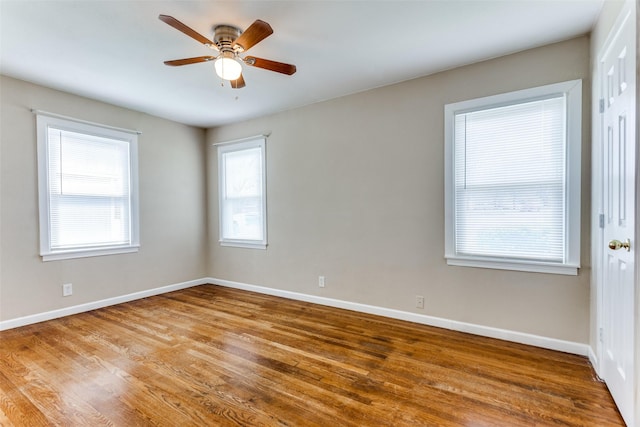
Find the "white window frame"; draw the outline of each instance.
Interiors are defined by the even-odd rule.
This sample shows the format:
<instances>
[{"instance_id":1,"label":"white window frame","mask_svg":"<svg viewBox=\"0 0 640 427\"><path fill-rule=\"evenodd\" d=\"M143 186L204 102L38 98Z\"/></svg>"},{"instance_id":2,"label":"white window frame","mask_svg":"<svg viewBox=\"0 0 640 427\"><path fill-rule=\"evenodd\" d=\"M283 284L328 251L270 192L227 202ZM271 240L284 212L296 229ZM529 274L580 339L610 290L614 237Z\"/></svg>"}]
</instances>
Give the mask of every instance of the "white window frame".
<instances>
[{"instance_id":1,"label":"white window frame","mask_svg":"<svg viewBox=\"0 0 640 427\"><path fill-rule=\"evenodd\" d=\"M577 271L580 266L580 224L581 162L582 84L580 79L528 89L448 104L445 107L445 255L448 265L534 272L573 275L577 275ZM454 119L457 114L523 103L560 94L566 95L566 133L565 158L566 163L565 186L565 258L563 262L550 262L535 260L525 260L518 258L492 257L460 254L456 252L455 233L455 139Z\"/></svg>"},{"instance_id":2,"label":"white window frame","mask_svg":"<svg viewBox=\"0 0 640 427\"><path fill-rule=\"evenodd\" d=\"M138 155L138 132L131 131L74 119L53 114L38 112L36 117L37 125L38 186L39 196L40 256L41 254L43 261L49 261L78 258L137 252L140 246L139 237ZM104 245L63 249L56 249L51 247L51 233L49 187L49 168L48 131L50 127L61 130L127 142L129 147L129 151L130 231L129 243L122 245Z\"/></svg>"},{"instance_id":3,"label":"white window frame","mask_svg":"<svg viewBox=\"0 0 640 427\"><path fill-rule=\"evenodd\" d=\"M219 216L219 242L221 246L237 247L255 249L266 249L268 244L267 241L267 207L266 184L266 136L260 134L259 136L251 137L238 140L214 144L217 148L218 168L218 194ZM260 148L261 152L261 178L262 232L263 240L241 239L237 239L229 238L224 236L224 224L226 220L225 207L225 192L226 184L225 177L226 173L222 155L226 153L241 151L256 148Z\"/></svg>"}]
</instances>

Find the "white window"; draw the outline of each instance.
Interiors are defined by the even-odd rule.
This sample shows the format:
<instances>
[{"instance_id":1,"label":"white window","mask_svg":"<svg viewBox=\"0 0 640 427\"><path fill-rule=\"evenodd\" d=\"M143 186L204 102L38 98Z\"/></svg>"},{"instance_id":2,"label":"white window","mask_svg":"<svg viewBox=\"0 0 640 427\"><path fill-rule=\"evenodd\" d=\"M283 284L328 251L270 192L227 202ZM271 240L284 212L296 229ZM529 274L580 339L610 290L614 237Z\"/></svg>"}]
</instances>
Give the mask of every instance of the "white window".
<instances>
[{"instance_id":1,"label":"white window","mask_svg":"<svg viewBox=\"0 0 640 427\"><path fill-rule=\"evenodd\" d=\"M581 80L562 83L445 105L445 254L448 264L453 265L566 274L577 274L580 258L580 179L581 157Z\"/></svg>"},{"instance_id":2,"label":"white window","mask_svg":"<svg viewBox=\"0 0 640 427\"><path fill-rule=\"evenodd\" d=\"M265 249L267 245L266 222L266 188L265 155L265 137L261 136L237 142L218 144L218 167L220 226L220 245Z\"/></svg>"},{"instance_id":3,"label":"white window","mask_svg":"<svg viewBox=\"0 0 640 427\"><path fill-rule=\"evenodd\" d=\"M137 134L130 132L38 113L37 125L40 234L40 253L44 261L131 252L137 251L139 246L137 178Z\"/></svg>"}]
</instances>

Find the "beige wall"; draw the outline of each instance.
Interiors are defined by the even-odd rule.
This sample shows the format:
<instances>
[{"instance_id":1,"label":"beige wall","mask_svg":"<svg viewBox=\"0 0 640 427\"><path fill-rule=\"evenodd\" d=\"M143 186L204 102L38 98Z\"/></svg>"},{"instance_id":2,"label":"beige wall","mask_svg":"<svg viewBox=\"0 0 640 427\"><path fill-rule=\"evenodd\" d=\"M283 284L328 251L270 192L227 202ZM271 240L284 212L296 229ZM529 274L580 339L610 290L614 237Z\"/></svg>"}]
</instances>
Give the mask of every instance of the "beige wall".
<instances>
[{"instance_id":1,"label":"beige wall","mask_svg":"<svg viewBox=\"0 0 640 427\"><path fill-rule=\"evenodd\" d=\"M0 267L0 320L6 320L178 283L206 276L206 228L204 131L147 115L5 77L0 77L0 144L1 160L0 234L1 238ZM34 108L113 126L139 130L142 134L139 139L139 170L141 247L139 253L45 262L39 256L35 116L29 111ZM73 282L74 296L62 298L61 284Z\"/></svg>"},{"instance_id":2,"label":"beige wall","mask_svg":"<svg viewBox=\"0 0 640 427\"><path fill-rule=\"evenodd\" d=\"M212 129L207 132L210 242L209 272L211 277L411 312L582 343L589 341L589 319L590 93L588 36L317 104L250 121ZM444 228L443 107L447 103L578 78L583 78L583 116L582 269L577 277L447 266L444 257ZM211 143L250 136L272 131L267 143L268 227L269 246L266 251L218 246L216 155ZM425 310L415 309L415 295L425 295ZM326 288L318 288L318 275L326 275Z\"/></svg>"},{"instance_id":3,"label":"beige wall","mask_svg":"<svg viewBox=\"0 0 640 427\"><path fill-rule=\"evenodd\" d=\"M221 247L217 243L217 194L215 150L203 140L205 131L1 76L0 133L0 321L168 285L207 276L372 305L584 343L589 342L589 117L590 111L589 38L581 38L274 115L206 131L208 143L273 132L267 143L269 247L266 251ZM578 277L446 266L444 258L443 177L443 108L446 103L577 78L584 80L582 264ZM38 226L35 121L31 107L105 124L140 130L141 249L139 253L43 263L38 255ZM74 296L62 298L61 283L74 283ZM425 295L425 310L414 309L415 295ZM326 288L317 288L317 275L326 275Z\"/></svg>"}]
</instances>

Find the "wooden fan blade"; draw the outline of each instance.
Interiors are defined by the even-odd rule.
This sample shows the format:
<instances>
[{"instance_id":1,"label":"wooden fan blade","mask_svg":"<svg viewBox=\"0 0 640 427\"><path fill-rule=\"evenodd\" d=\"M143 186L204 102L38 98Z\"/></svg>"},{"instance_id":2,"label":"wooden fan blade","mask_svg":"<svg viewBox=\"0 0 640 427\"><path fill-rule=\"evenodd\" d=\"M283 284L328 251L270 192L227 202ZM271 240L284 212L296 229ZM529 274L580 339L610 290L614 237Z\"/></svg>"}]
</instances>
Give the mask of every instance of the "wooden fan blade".
<instances>
[{"instance_id":1,"label":"wooden fan blade","mask_svg":"<svg viewBox=\"0 0 640 427\"><path fill-rule=\"evenodd\" d=\"M241 47L242 51L248 51L253 46L261 41L273 33L271 26L266 22L261 20L257 20L249 26L234 42L234 47L238 46Z\"/></svg>"},{"instance_id":2,"label":"wooden fan blade","mask_svg":"<svg viewBox=\"0 0 640 427\"><path fill-rule=\"evenodd\" d=\"M237 89L245 87L245 83L242 73L239 78L236 80L231 80L230 83L232 88Z\"/></svg>"},{"instance_id":3,"label":"wooden fan blade","mask_svg":"<svg viewBox=\"0 0 640 427\"><path fill-rule=\"evenodd\" d=\"M211 61L217 58L214 56L199 56L201 57L196 57L174 60L164 61L164 65L174 66L178 66L191 64Z\"/></svg>"},{"instance_id":4,"label":"wooden fan blade","mask_svg":"<svg viewBox=\"0 0 640 427\"><path fill-rule=\"evenodd\" d=\"M296 72L296 65L288 64L270 60L249 56L244 59L245 63L252 66L269 70L284 74L291 75Z\"/></svg>"},{"instance_id":5,"label":"wooden fan blade","mask_svg":"<svg viewBox=\"0 0 640 427\"><path fill-rule=\"evenodd\" d=\"M216 46L213 42L189 27L176 19L170 16L161 14L158 18L169 25L180 31L199 42L207 46Z\"/></svg>"}]
</instances>

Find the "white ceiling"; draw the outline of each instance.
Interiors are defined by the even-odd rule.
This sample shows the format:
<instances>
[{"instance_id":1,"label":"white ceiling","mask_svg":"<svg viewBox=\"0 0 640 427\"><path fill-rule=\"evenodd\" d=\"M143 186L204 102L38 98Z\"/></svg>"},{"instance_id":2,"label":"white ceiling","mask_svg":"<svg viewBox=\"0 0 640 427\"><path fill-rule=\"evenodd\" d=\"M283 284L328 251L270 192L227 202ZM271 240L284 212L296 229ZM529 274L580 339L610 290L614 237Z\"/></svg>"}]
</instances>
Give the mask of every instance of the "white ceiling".
<instances>
[{"instance_id":1,"label":"white ceiling","mask_svg":"<svg viewBox=\"0 0 640 427\"><path fill-rule=\"evenodd\" d=\"M9 76L196 126L209 127L259 116L402 81L589 33L605 0L541 0L305 1L301 0L271 1L42 0L0 0L0 72ZM170 15L207 37L212 37L212 25L224 23L246 28L256 19L268 21L275 33L249 50L249 55L295 64L298 72L289 76L247 66L243 72L247 85L243 90L223 87L214 72L212 62L176 67L164 66L164 60L216 54L209 49L159 20L158 14Z\"/></svg>"}]
</instances>

